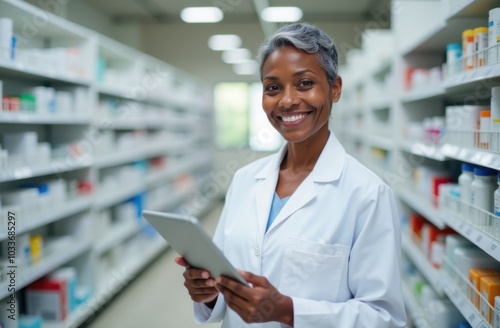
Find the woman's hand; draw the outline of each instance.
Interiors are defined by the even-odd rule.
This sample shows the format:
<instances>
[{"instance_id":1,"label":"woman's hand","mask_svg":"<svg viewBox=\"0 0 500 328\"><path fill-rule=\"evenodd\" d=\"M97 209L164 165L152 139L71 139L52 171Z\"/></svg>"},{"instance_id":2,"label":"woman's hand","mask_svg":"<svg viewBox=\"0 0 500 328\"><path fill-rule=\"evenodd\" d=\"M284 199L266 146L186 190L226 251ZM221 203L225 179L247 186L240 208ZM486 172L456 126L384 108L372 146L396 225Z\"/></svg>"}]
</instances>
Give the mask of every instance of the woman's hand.
<instances>
[{"instance_id":1,"label":"woman's hand","mask_svg":"<svg viewBox=\"0 0 500 328\"><path fill-rule=\"evenodd\" d=\"M222 276L216 279L217 283L216 288L224 295L227 305L233 310L247 323L251 323L275 321L287 324L293 327L293 302L291 298L282 294L269 282L267 278L244 271L239 271L244 279L253 285L253 289L229 278Z\"/></svg>"},{"instance_id":2,"label":"woman's hand","mask_svg":"<svg viewBox=\"0 0 500 328\"><path fill-rule=\"evenodd\" d=\"M194 302L201 303L205 303L208 307L213 308L219 292L215 287L216 284L214 279L211 277L209 272L205 270L191 268L190 266L183 257L176 257L175 262L179 265L185 268L183 275L185 280L184 285L187 289L191 298Z\"/></svg>"}]
</instances>

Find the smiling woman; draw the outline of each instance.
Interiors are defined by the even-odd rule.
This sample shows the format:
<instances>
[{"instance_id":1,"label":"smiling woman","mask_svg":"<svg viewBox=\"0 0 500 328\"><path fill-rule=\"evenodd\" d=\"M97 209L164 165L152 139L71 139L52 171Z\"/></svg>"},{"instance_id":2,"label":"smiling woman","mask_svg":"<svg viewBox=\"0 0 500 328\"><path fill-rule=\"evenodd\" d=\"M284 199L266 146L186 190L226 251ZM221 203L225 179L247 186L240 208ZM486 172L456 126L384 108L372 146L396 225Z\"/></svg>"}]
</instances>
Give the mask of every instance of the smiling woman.
<instances>
[{"instance_id":1,"label":"smiling woman","mask_svg":"<svg viewBox=\"0 0 500 328\"><path fill-rule=\"evenodd\" d=\"M249 164L236 173L227 194L224 209L214 236L214 241L233 265L241 270L241 276L250 283L251 288L225 276L213 277L203 268L193 268L181 257L176 258L176 263L184 267L185 286L194 302L195 318L199 323L223 321L223 327L275 327L355 328L404 327L406 323L400 273L400 230L396 204L392 190L376 175L347 154L329 127L330 112L341 96L342 80L337 71L338 59L335 45L322 31L308 24L294 24L281 27L261 48L262 107L272 125L286 141L278 153Z\"/></svg>"}]
</instances>

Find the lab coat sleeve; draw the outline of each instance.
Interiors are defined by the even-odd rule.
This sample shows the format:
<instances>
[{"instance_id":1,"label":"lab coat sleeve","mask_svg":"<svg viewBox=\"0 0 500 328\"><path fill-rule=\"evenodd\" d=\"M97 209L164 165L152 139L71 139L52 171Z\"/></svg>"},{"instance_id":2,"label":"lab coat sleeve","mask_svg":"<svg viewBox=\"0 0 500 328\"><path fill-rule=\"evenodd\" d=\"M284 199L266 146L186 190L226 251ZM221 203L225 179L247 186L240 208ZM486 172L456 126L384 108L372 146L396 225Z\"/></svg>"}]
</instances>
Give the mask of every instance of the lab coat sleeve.
<instances>
[{"instance_id":1,"label":"lab coat sleeve","mask_svg":"<svg viewBox=\"0 0 500 328\"><path fill-rule=\"evenodd\" d=\"M294 327L339 328L352 327L365 328L405 327L406 317L402 295L402 291L400 271L400 249L401 245L399 221L399 216L392 191L387 185L380 185L366 193L359 205L355 235L350 253L347 277L350 290L353 298L345 302L337 303L310 300L293 296L294 320Z\"/></svg>"},{"instance_id":2,"label":"lab coat sleeve","mask_svg":"<svg viewBox=\"0 0 500 328\"><path fill-rule=\"evenodd\" d=\"M215 307L212 310L203 304L193 302L194 314L195 321L200 324L209 323L220 322L224 318L226 309L226 304L223 295L219 294ZM227 214L227 206L225 205L222 211L221 216L214 234L213 241L217 245L219 249L224 250L224 228L226 220ZM233 189L231 184L228 189L226 196L225 204L229 204L231 202L232 192Z\"/></svg>"}]
</instances>

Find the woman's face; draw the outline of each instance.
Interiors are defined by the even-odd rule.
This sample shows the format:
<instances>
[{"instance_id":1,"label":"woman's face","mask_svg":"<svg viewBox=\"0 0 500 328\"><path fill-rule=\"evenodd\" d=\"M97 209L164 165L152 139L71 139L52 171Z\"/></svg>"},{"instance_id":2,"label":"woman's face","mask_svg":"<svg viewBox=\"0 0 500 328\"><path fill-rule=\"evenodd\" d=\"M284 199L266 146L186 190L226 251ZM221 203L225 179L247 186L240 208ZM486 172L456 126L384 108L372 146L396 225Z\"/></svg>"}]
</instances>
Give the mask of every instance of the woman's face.
<instances>
[{"instance_id":1,"label":"woman's face","mask_svg":"<svg viewBox=\"0 0 500 328\"><path fill-rule=\"evenodd\" d=\"M314 135L319 131L324 129L328 130L328 124L332 102L337 102L340 96L342 83L340 76L332 85L329 84L325 70L320 65L315 54L310 54L299 50L291 46L287 46L273 51L266 60L263 66L263 95L262 104L265 112L274 128L289 142L301 142Z\"/></svg>"}]
</instances>

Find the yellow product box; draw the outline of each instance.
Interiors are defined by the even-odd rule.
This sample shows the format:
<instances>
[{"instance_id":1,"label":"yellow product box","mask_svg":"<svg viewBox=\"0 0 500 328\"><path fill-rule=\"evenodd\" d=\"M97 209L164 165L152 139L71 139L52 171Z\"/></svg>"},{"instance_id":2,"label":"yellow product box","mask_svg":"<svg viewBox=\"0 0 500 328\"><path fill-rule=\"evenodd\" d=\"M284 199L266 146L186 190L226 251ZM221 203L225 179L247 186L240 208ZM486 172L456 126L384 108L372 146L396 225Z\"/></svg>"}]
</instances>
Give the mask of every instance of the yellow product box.
<instances>
[{"instance_id":1,"label":"yellow product box","mask_svg":"<svg viewBox=\"0 0 500 328\"><path fill-rule=\"evenodd\" d=\"M500 276L488 276L480 278L480 290L481 294L484 298L480 298L480 310L481 314L487 321L487 322L491 324L493 320L492 309L494 305L495 297L500 295Z\"/></svg>"},{"instance_id":2,"label":"yellow product box","mask_svg":"<svg viewBox=\"0 0 500 328\"><path fill-rule=\"evenodd\" d=\"M474 268L469 271L469 281L476 289L469 288L469 299L472 304L474 304L478 310L480 306L480 299L479 295L480 287L480 279L483 277L500 275L500 273L493 269L484 269Z\"/></svg>"},{"instance_id":3,"label":"yellow product box","mask_svg":"<svg viewBox=\"0 0 500 328\"><path fill-rule=\"evenodd\" d=\"M30 238L30 245L31 259L33 264L37 263L41 260L43 252L43 237L40 235L31 235Z\"/></svg>"}]
</instances>

